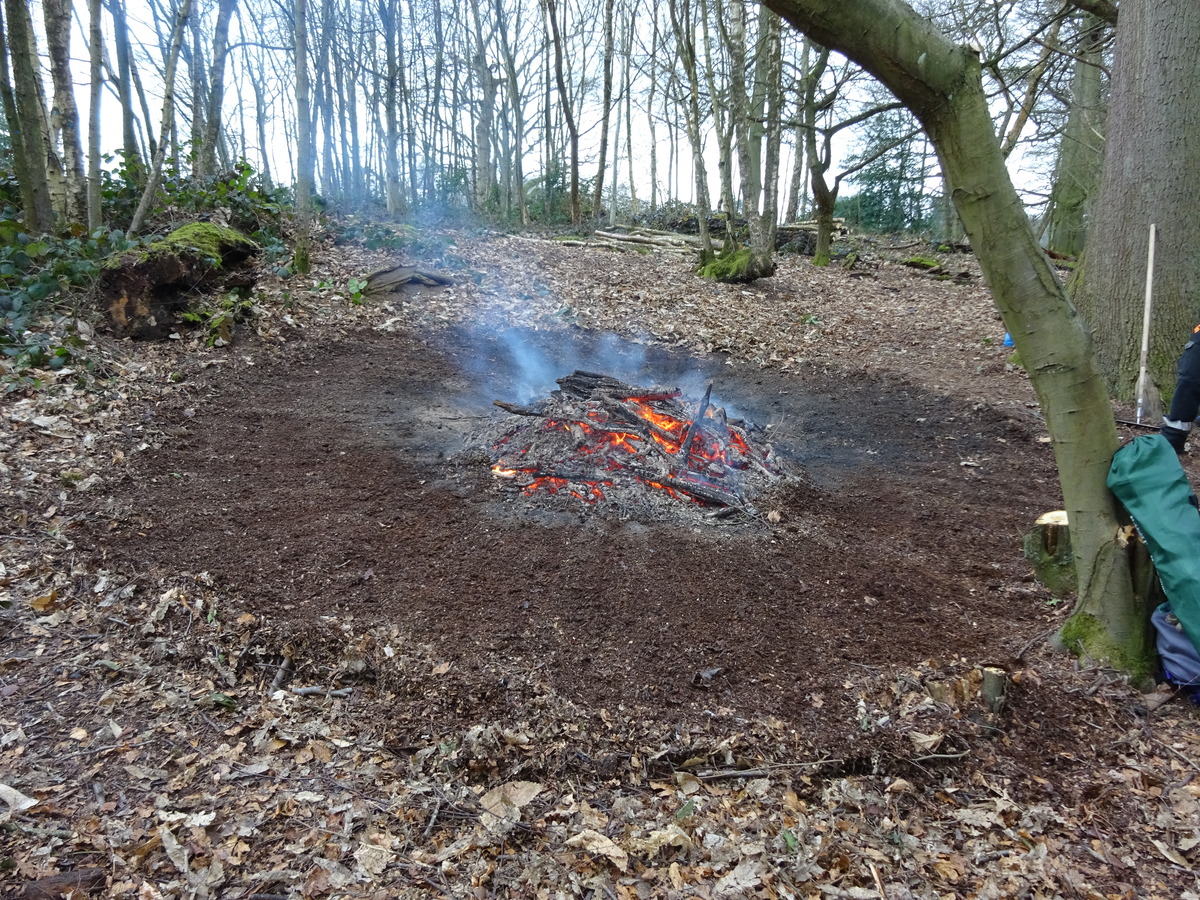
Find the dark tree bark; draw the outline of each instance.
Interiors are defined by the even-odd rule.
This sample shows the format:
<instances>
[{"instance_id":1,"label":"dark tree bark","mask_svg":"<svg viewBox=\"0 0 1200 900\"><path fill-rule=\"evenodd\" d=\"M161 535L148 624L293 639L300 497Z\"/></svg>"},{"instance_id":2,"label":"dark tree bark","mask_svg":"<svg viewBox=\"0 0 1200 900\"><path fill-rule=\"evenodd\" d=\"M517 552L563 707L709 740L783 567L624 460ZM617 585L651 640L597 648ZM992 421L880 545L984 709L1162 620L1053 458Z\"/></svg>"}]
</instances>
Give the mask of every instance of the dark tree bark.
<instances>
[{"instance_id":1,"label":"dark tree bark","mask_svg":"<svg viewBox=\"0 0 1200 900\"><path fill-rule=\"evenodd\" d=\"M614 0L605 0L604 25L604 53L602 83L603 81L601 108L602 113L598 168L593 190L592 207L592 217L598 220L601 214L603 189L607 163L607 153L612 105L614 33L613 22ZM614 184L617 177L614 170Z\"/></svg>"}]
</instances>

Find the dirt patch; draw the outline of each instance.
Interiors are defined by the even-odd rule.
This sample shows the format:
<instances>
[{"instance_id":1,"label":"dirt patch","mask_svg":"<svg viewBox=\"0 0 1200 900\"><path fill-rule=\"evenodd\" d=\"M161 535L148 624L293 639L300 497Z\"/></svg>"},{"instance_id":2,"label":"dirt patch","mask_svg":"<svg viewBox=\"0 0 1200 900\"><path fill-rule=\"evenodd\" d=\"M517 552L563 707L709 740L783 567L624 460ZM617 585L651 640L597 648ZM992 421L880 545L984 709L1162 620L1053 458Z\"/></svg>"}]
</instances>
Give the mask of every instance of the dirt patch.
<instances>
[{"instance_id":1,"label":"dirt patch","mask_svg":"<svg viewBox=\"0 0 1200 900\"><path fill-rule=\"evenodd\" d=\"M288 294L230 348L140 347L111 386L33 396L5 411L5 589L20 601L0 619L15 650L0 662L0 751L21 808L0 849L24 880L72 869L111 896L527 897L541 889L569 896L1009 896L1035 894L1183 897L1196 851L1195 709L1176 703L1155 712L1112 671L1078 668L1044 644L1068 606L1031 579L1019 537L1060 499L1051 452L1023 373L1010 363L985 292L966 275L948 285L879 263L853 274L785 262L776 276L748 289L698 283L680 260L571 251L545 242L457 237L460 285L353 305L324 289ZM688 522L513 491L492 475L486 438L505 415L491 401L528 402L577 367L702 395L763 428L787 477L755 501L758 518ZM347 249L326 260L322 284L389 262ZM981 666L1003 667L1012 679L999 714L980 702Z\"/></svg>"},{"instance_id":2,"label":"dirt patch","mask_svg":"<svg viewBox=\"0 0 1200 900\"><path fill-rule=\"evenodd\" d=\"M623 521L603 506L515 495L490 473L486 446L471 443L500 413L487 396L522 378L499 340L454 331L432 345L424 336L363 332L331 344L302 347L210 368L190 380L191 406L156 410L177 432L159 451L142 455L119 493L130 517L96 543L107 567L207 571L247 609L304 630L325 618L351 616L365 627L396 622L419 644L430 643L461 678L454 727L504 713L504 695L486 687L533 665L555 692L586 706L620 702L646 716L698 714L718 703L749 719L776 714L833 746L847 717L837 706L847 667L912 666L947 652L1004 662L1046 625L1049 596L1031 582L1016 540L1038 514L1056 505L1054 471L1037 422L939 397L904 383L783 373L678 353L644 354L638 364L647 383L711 378L721 398L766 427L792 476L758 506L778 513L782 522L700 526L654 521ZM595 334L527 332L522 339L567 374L574 359L587 358ZM721 675L697 691L698 673L714 669Z\"/></svg>"}]
</instances>

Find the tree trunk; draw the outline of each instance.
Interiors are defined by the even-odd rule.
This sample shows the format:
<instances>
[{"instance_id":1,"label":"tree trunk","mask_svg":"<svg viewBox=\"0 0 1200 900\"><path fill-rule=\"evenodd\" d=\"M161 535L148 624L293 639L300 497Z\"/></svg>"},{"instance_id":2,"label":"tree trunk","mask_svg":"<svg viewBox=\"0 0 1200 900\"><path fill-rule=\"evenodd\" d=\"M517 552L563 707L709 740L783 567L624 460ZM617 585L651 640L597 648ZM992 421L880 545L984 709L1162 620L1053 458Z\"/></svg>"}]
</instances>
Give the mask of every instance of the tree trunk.
<instances>
[{"instance_id":1,"label":"tree trunk","mask_svg":"<svg viewBox=\"0 0 1200 900\"><path fill-rule=\"evenodd\" d=\"M1061 636L1070 647L1143 677L1150 671L1144 641L1148 623L1134 597L1127 553L1118 543L1118 509L1105 481L1118 441L1107 393L1095 364L1089 336L1039 245L1009 176L991 121L976 52L951 42L900 0L848 0L834 5L816 0L767 0L769 5L820 43L846 54L881 80L921 121L938 152L959 213L1000 313L1024 361L1050 431L1068 516L1079 580L1077 607Z\"/></svg>"},{"instance_id":2,"label":"tree trunk","mask_svg":"<svg viewBox=\"0 0 1200 900\"><path fill-rule=\"evenodd\" d=\"M313 168L313 139L311 125L310 96L310 83L308 67L308 0L294 0L294 13L297 127L296 233L293 260L294 271L306 275L311 267Z\"/></svg>"},{"instance_id":3,"label":"tree trunk","mask_svg":"<svg viewBox=\"0 0 1200 900\"><path fill-rule=\"evenodd\" d=\"M1200 193L1200 84L1195 77L1195 61L1200 51L1200 6L1188 0L1130 0L1122 4L1116 38L1104 165L1100 191L1092 213L1084 259L1073 284L1077 304L1092 328L1101 366L1111 392L1120 399L1133 400L1138 376L1149 224L1156 224L1159 235L1154 276L1148 400L1155 406L1159 393L1169 394L1174 381L1174 366L1187 335L1198 314L1197 296L1200 291L1200 255L1196 249L1195 205Z\"/></svg>"},{"instance_id":4,"label":"tree trunk","mask_svg":"<svg viewBox=\"0 0 1200 900\"><path fill-rule=\"evenodd\" d=\"M525 178L523 165L525 125L524 112L524 102L517 70L516 61L508 36L507 23L501 0L494 0L494 8L505 70L505 78L513 135L514 150L513 155L513 170L520 217L522 225L528 225L530 221L525 184Z\"/></svg>"},{"instance_id":5,"label":"tree trunk","mask_svg":"<svg viewBox=\"0 0 1200 900\"><path fill-rule=\"evenodd\" d=\"M669 8L676 41L676 51L688 77L688 101L685 116L686 128L693 155L698 226L701 240L701 264L708 262L713 254L711 238L708 226L710 207L702 139L700 134L701 116L699 102L699 83L689 0L670 0Z\"/></svg>"},{"instance_id":6,"label":"tree trunk","mask_svg":"<svg viewBox=\"0 0 1200 900\"><path fill-rule=\"evenodd\" d=\"M32 25L26 0L4 0L8 29L6 45L10 51L12 71L13 116L10 120L10 134L19 134L23 160L24 180L21 184L23 197L26 230L33 235L53 230L54 220L48 177L41 112L41 87L32 51L33 39Z\"/></svg>"},{"instance_id":7,"label":"tree trunk","mask_svg":"<svg viewBox=\"0 0 1200 900\"><path fill-rule=\"evenodd\" d=\"M107 6L113 18L113 28L117 62L117 90L121 108L124 162L130 173L139 176L142 165L142 161L136 134L133 101L132 78L132 69L128 25L126 20L124 0L107 0Z\"/></svg>"},{"instance_id":8,"label":"tree trunk","mask_svg":"<svg viewBox=\"0 0 1200 900\"><path fill-rule=\"evenodd\" d=\"M72 9L70 0L42 0L52 80L54 87L54 106L57 112L61 137L66 206L63 212L70 221L81 222L86 220L87 197L84 173L82 145L79 128L79 117L75 102L70 69L70 22Z\"/></svg>"},{"instance_id":9,"label":"tree trunk","mask_svg":"<svg viewBox=\"0 0 1200 900\"><path fill-rule=\"evenodd\" d=\"M746 281L768 276L774 273L773 247L768 245L763 213L760 209L760 191L755 191L754 178L756 167L752 158L751 134L753 126L750 113L745 75L746 67L746 13L745 0L728 0L727 9L728 26L726 36L731 71L730 84L731 103L730 112L735 130L743 208L749 231L750 260L743 271Z\"/></svg>"},{"instance_id":10,"label":"tree trunk","mask_svg":"<svg viewBox=\"0 0 1200 900\"><path fill-rule=\"evenodd\" d=\"M562 110L570 137L571 168L570 179L570 207L572 224L578 226L582 220L579 178L579 133L565 79L563 63L563 46L557 16L557 0L545 0L553 45L555 65L555 74Z\"/></svg>"},{"instance_id":11,"label":"tree trunk","mask_svg":"<svg viewBox=\"0 0 1200 900\"><path fill-rule=\"evenodd\" d=\"M650 138L650 181L649 212L652 216L658 209L658 172L657 139L654 110L654 104L658 75L654 68L659 45L658 10L652 2L650 9L654 21L649 61L651 75L646 107L648 130ZM631 22L636 20L636 13L631 13Z\"/></svg>"},{"instance_id":12,"label":"tree trunk","mask_svg":"<svg viewBox=\"0 0 1200 900\"><path fill-rule=\"evenodd\" d=\"M628 169L628 182L630 197L630 222L636 221L639 213L639 206L635 184L633 151L632 112L632 58L634 38L634 25L636 17L636 9L631 9L626 12L626 28L624 34L624 47L625 63L623 77L623 90L625 97L625 115L626 157Z\"/></svg>"},{"instance_id":13,"label":"tree trunk","mask_svg":"<svg viewBox=\"0 0 1200 900\"><path fill-rule=\"evenodd\" d=\"M1084 18L1074 64L1068 118L1060 141L1047 217L1047 244L1050 249L1065 255L1079 256L1083 251L1088 221L1103 165L1105 108L1102 91L1102 48L1107 28L1091 15Z\"/></svg>"},{"instance_id":14,"label":"tree trunk","mask_svg":"<svg viewBox=\"0 0 1200 900\"><path fill-rule=\"evenodd\" d=\"M384 121L385 135L384 157L385 161L386 207L389 218L398 218L404 208L399 169L398 81L399 77L399 67L396 49L399 43L398 14L398 0L378 0L379 19L382 26L385 49Z\"/></svg>"},{"instance_id":15,"label":"tree trunk","mask_svg":"<svg viewBox=\"0 0 1200 900\"><path fill-rule=\"evenodd\" d=\"M470 4L474 29L475 50L472 56L472 68L479 86L479 107L476 121L474 166L475 174L475 206L479 209L486 209L493 204L495 184L492 148L496 98L499 90L500 82L493 73L487 57L479 10L478 0L471 0Z\"/></svg>"},{"instance_id":16,"label":"tree trunk","mask_svg":"<svg viewBox=\"0 0 1200 900\"><path fill-rule=\"evenodd\" d=\"M214 173L217 144L222 122L222 109L224 94L224 79L229 47L228 38L230 22L238 0L219 0L216 23L214 29L212 58L208 82L209 89L205 113L206 120L201 145L194 149L197 159L193 172L193 178L198 181Z\"/></svg>"},{"instance_id":17,"label":"tree trunk","mask_svg":"<svg viewBox=\"0 0 1200 900\"><path fill-rule=\"evenodd\" d=\"M94 231L102 226L102 221L100 109L102 87L102 43L101 0L88 0L89 24L90 97L88 132L87 218L89 231Z\"/></svg>"},{"instance_id":18,"label":"tree trunk","mask_svg":"<svg viewBox=\"0 0 1200 900\"><path fill-rule=\"evenodd\" d=\"M737 204L734 196L733 183L734 134L735 126L729 103L719 99L727 94L723 86L719 90L717 81L718 61L713 50L709 23L710 19L708 0L700 0L701 29L705 54L705 63L703 70L709 97L712 125L718 143L717 162L720 200L717 208L724 210L727 223L737 212ZM719 0L716 15L719 24L724 21L724 13Z\"/></svg>"},{"instance_id":19,"label":"tree trunk","mask_svg":"<svg viewBox=\"0 0 1200 900\"><path fill-rule=\"evenodd\" d=\"M183 0L172 35L164 79L164 98L160 134L164 139L160 140L138 205L128 230L129 235L135 235L141 230L156 195L167 147L165 137L174 126L174 88L176 69L193 0Z\"/></svg>"},{"instance_id":20,"label":"tree trunk","mask_svg":"<svg viewBox=\"0 0 1200 900\"><path fill-rule=\"evenodd\" d=\"M599 144L599 157L597 174L593 188L592 209L592 217L599 221L602 205L602 197L607 161L607 152L612 104L614 31L613 20L614 0L605 0L604 27L603 89L601 105L601 134ZM614 171L614 187L617 176Z\"/></svg>"}]
</instances>

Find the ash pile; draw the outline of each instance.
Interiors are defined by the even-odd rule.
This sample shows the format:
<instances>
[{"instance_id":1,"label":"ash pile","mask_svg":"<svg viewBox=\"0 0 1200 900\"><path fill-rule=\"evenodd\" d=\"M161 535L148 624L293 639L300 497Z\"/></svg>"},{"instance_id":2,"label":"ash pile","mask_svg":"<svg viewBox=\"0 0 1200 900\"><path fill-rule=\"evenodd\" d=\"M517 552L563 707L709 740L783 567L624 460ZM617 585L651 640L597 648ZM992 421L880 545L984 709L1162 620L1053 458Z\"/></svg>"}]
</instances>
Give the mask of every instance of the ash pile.
<instances>
[{"instance_id":1,"label":"ash pile","mask_svg":"<svg viewBox=\"0 0 1200 900\"><path fill-rule=\"evenodd\" d=\"M525 405L496 400L495 405L516 417L498 424L504 431L490 441L491 468L501 489L532 498L613 507L620 516L643 519L686 518L714 521L737 521L760 516L752 501L784 477L775 453L761 429L740 419L728 417L724 409L711 403L712 384L700 401L687 401L678 388L639 387L596 372L576 371L556 381L560 387L544 399Z\"/></svg>"}]
</instances>

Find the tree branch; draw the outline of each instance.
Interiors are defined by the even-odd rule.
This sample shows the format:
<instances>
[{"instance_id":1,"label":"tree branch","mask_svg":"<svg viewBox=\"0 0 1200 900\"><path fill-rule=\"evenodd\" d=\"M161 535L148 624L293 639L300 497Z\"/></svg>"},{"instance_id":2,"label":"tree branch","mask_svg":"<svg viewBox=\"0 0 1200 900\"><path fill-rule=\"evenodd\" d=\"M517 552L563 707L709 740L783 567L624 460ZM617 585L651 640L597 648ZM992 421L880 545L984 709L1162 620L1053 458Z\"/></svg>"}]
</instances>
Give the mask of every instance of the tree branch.
<instances>
[{"instance_id":1,"label":"tree branch","mask_svg":"<svg viewBox=\"0 0 1200 900\"><path fill-rule=\"evenodd\" d=\"M1081 10L1092 14L1114 27L1118 24L1118 6L1110 0L1070 0L1073 6Z\"/></svg>"}]
</instances>

